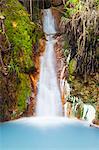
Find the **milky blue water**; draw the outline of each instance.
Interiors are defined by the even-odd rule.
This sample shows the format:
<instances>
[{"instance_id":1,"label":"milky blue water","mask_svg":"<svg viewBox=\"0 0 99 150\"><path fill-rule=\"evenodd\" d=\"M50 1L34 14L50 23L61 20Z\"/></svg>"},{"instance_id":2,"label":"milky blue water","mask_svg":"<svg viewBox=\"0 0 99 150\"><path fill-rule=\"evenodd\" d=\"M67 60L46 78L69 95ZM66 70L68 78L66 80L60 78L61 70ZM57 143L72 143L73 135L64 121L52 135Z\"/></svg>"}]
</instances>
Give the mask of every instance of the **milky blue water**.
<instances>
[{"instance_id":1,"label":"milky blue water","mask_svg":"<svg viewBox=\"0 0 99 150\"><path fill-rule=\"evenodd\" d=\"M99 150L99 129L97 128L89 127L81 122L77 121L67 121L63 119L50 119L48 120L47 118L43 119L42 119L25 118L14 121L0 124L0 150Z\"/></svg>"}]
</instances>

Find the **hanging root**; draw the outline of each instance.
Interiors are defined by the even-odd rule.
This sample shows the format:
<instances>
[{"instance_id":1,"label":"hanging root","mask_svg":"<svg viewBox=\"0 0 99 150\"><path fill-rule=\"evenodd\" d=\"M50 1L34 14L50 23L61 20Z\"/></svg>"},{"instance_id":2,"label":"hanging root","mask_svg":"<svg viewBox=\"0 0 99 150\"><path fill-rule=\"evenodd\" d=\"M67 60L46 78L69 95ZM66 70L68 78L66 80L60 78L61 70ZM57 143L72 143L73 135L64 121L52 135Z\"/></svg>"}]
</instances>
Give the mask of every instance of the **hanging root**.
<instances>
[{"instance_id":1,"label":"hanging root","mask_svg":"<svg viewBox=\"0 0 99 150\"><path fill-rule=\"evenodd\" d=\"M79 2L79 8L72 16L67 18L65 17L62 18L61 24L63 27L65 33L67 34L71 48L74 52L74 46L76 49L76 54L72 57L75 58L77 60L77 64L76 73L78 73L84 75L86 79L87 74L92 74L96 72L97 72L98 68L97 54L96 50L97 52L98 43L97 39L98 33L98 23L99 15L96 1L92 0L85 0Z\"/></svg>"}]
</instances>

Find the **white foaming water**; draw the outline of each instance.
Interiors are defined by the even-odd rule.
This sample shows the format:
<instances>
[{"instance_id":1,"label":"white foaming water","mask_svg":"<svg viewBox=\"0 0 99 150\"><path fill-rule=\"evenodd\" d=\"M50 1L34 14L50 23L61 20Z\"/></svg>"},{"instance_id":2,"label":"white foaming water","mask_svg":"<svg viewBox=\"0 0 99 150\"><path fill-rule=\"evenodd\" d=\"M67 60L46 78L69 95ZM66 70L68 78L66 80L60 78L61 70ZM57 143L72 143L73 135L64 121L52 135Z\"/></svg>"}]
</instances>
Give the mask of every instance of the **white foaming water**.
<instances>
[{"instance_id":1,"label":"white foaming water","mask_svg":"<svg viewBox=\"0 0 99 150\"><path fill-rule=\"evenodd\" d=\"M83 118L81 119L85 119L86 116L86 120L90 123L94 120L92 119L95 119L95 115L96 111L94 107L88 104L84 104L84 109Z\"/></svg>"},{"instance_id":2,"label":"white foaming water","mask_svg":"<svg viewBox=\"0 0 99 150\"><path fill-rule=\"evenodd\" d=\"M47 10L44 10L43 24L44 32L46 33L46 37L47 39L45 51L44 56L41 57L40 75L39 83L38 88L37 102L36 113L37 116L45 116L49 117L58 116L62 116L62 109L61 98L59 89L57 81L55 66L55 61L54 48L55 40L54 40L52 35L56 33L54 21L54 19L53 17L50 9L45 9Z\"/></svg>"},{"instance_id":3,"label":"white foaming water","mask_svg":"<svg viewBox=\"0 0 99 150\"><path fill-rule=\"evenodd\" d=\"M45 33L51 35L52 33L52 35L56 33L55 27L54 18L52 15L51 9L45 9L43 12L43 29Z\"/></svg>"}]
</instances>

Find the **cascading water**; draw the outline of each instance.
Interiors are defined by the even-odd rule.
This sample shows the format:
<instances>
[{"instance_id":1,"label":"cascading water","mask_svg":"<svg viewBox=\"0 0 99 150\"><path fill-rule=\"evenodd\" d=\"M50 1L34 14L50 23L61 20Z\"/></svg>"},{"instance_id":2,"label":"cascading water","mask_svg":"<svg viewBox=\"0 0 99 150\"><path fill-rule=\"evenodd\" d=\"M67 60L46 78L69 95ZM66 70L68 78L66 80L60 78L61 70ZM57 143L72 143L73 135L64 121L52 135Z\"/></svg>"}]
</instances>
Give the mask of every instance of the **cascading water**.
<instances>
[{"instance_id":1,"label":"cascading water","mask_svg":"<svg viewBox=\"0 0 99 150\"><path fill-rule=\"evenodd\" d=\"M43 28L46 35L46 39L47 39L45 51L44 55L41 58L40 75L39 83L38 88L37 102L36 113L37 116L42 116L46 117L55 116L62 116L62 109L61 98L59 89L57 81L55 66L55 62L54 47L55 41L53 37L53 36L56 32L55 28L54 19L51 12L51 9L46 9L45 11L44 9L43 24Z\"/></svg>"}]
</instances>

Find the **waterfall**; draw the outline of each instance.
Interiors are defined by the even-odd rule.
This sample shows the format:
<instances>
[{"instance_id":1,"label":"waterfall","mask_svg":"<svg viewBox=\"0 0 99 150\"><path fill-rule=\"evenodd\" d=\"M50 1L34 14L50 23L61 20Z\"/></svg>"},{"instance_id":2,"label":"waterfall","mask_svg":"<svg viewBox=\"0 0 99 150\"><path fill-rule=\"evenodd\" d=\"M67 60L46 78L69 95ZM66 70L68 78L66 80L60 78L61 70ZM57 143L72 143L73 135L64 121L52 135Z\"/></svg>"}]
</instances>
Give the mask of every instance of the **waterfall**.
<instances>
[{"instance_id":1,"label":"waterfall","mask_svg":"<svg viewBox=\"0 0 99 150\"><path fill-rule=\"evenodd\" d=\"M36 111L36 115L39 116L49 117L52 116L62 116L62 109L61 98L59 89L57 81L57 77L55 68L55 60L54 47L55 41L53 37L54 34L56 33L54 21L54 17L52 15L51 9L45 9L43 13L43 28L46 35L46 39L47 39L45 51L44 55L41 57L40 70L40 77L38 85L37 103Z\"/></svg>"}]
</instances>

